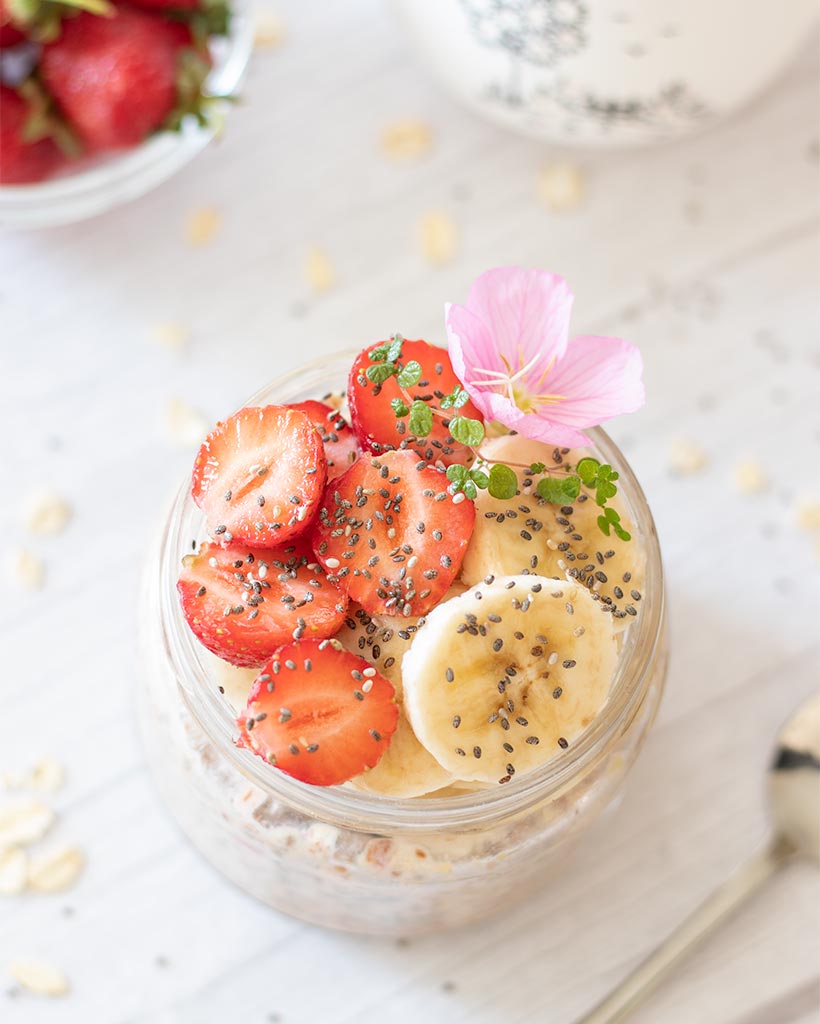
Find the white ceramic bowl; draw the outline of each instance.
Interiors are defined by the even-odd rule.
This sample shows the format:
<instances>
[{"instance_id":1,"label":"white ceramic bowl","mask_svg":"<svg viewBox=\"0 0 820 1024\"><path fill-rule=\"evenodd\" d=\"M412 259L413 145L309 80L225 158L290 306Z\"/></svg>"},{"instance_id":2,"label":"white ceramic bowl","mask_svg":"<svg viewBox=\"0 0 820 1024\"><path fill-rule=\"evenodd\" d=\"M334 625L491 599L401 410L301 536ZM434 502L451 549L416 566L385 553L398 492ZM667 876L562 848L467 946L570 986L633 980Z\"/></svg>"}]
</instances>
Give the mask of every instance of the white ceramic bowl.
<instances>
[{"instance_id":1,"label":"white ceramic bowl","mask_svg":"<svg viewBox=\"0 0 820 1024\"><path fill-rule=\"evenodd\" d=\"M192 121L185 124L180 132L164 132L153 136L132 150L102 158L91 165L37 184L0 186L0 228L18 229L47 227L76 222L99 214L141 196L167 179L188 162L214 138L217 128L230 106L229 102L215 101L210 127L202 127ZM212 48L214 65L206 84L207 90L215 96L234 95L243 80L252 46L253 26L247 3L236 3L227 38L214 40Z\"/></svg>"},{"instance_id":2,"label":"white ceramic bowl","mask_svg":"<svg viewBox=\"0 0 820 1024\"><path fill-rule=\"evenodd\" d=\"M791 0L774 8L764 0L462 0L393 0L394 7L414 44L435 75L460 99L489 119L524 134L561 143L603 146L645 144L674 138L708 125L741 106L775 77L817 21L817 0Z\"/></svg>"}]
</instances>

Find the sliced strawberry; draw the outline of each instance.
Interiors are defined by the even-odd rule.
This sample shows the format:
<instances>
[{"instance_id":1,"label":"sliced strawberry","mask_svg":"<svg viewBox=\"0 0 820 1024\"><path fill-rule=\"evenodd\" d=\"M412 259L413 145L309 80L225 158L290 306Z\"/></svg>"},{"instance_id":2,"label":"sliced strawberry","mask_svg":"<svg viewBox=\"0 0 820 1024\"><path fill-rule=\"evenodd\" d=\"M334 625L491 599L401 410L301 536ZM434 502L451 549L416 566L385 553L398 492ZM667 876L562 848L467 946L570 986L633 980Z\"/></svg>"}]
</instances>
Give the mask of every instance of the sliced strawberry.
<instances>
[{"instance_id":1,"label":"sliced strawberry","mask_svg":"<svg viewBox=\"0 0 820 1024\"><path fill-rule=\"evenodd\" d=\"M246 709L237 721L242 731L237 745L247 747L294 778L316 785L327 786L342 783L375 766L387 748L399 720L393 685L363 659L351 654L332 640L293 642L281 647L265 665L251 688Z\"/></svg>"},{"instance_id":2,"label":"sliced strawberry","mask_svg":"<svg viewBox=\"0 0 820 1024\"><path fill-rule=\"evenodd\" d=\"M309 400L288 406L305 413L320 433L324 446L328 469L328 480L333 479L345 472L358 457L359 449L355 433L338 411L322 402L314 400Z\"/></svg>"},{"instance_id":3,"label":"sliced strawberry","mask_svg":"<svg viewBox=\"0 0 820 1024\"><path fill-rule=\"evenodd\" d=\"M387 450L412 446L418 456L432 462L440 459L447 465L456 462L462 463L472 455L465 446L454 441L446 428L454 411L440 409L441 400L461 384L454 372L447 352L422 340L412 341L404 340L398 365L403 366L412 360L418 362L422 369L422 375L417 385L408 389L411 399L426 399L434 414L432 430L428 436L416 439L410 434L406 417L397 418L390 402L396 400L407 401L394 376L379 385L367 380L366 371L373 363L369 354L375 346L364 349L357 357L350 371L348 393L352 423L362 447L377 454ZM482 419L478 411L469 401L457 413L470 418Z\"/></svg>"},{"instance_id":4,"label":"sliced strawberry","mask_svg":"<svg viewBox=\"0 0 820 1024\"><path fill-rule=\"evenodd\" d=\"M375 457L363 457L327 487L311 538L317 557L344 589L371 614L418 616L425 614L441 599L458 573L475 522L474 502L448 493L446 476L409 451L398 451Z\"/></svg>"},{"instance_id":5,"label":"sliced strawberry","mask_svg":"<svg viewBox=\"0 0 820 1024\"><path fill-rule=\"evenodd\" d=\"M47 134L48 126L44 116L39 119L44 133L39 133L36 129L38 123L36 108L26 97L4 85L0 85L0 184L25 184L39 181L49 176L65 162L65 158L51 136Z\"/></svg>"},{"instance_id":6,"label":"sliced strawberry","mask_svg":"<svg viewBox=\"0 0 820 1024\"><path fill-rule=\"evenodd\" d=\"M246 407L215 428L202 444L194 465L192 480L192 497L205 514L209 530L222 544L237 541L260 546L277 545L305 533L315 515L327 477L327 467L322 440L309 418L302 412L283 406L270 405L262 407Z\"/></svg>"},{"instance_id":7,"label":"sliced strawberry","mask_svg":"<svg viewBox=\"0 0 820 1024\"><path fill-rule=\"evenodd\" d=\"M229 549L207 544L197 553L185 556L177 587L184 615L192 631L208 650L234 665L252 667L260 665L279 645L303 636L320 639L332 636L343 624L348 597L328 579L304 542L271 549L249 549L235 545Z\"/></svg>"}]
</instances>

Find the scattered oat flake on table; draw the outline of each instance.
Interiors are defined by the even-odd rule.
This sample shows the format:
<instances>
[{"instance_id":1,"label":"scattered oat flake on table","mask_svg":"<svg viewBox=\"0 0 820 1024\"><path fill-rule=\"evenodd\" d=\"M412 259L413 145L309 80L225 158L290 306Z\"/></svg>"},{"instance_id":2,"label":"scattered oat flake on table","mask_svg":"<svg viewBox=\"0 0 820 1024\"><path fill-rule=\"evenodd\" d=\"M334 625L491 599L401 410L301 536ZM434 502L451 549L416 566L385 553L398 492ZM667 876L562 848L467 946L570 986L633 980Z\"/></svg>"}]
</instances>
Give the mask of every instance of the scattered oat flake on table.
<instances>
[{"instance_id":1,"label":"scattered oat flake on table","mask_svg":"<svg viewBox=\"0 0 820 1024\"><path fill-rule=\"evenodd\" d=\"M68 980L61 970L51 965L40 961L18 959L9 964L9 974L22 987L35 994L53 997L65 996L69 990Z\"/></svg>"},{"instance_id":2,"label":"scattered oat flake on table","mask_svg":"<svg viewBox=\"0 0 820 1024\"><path fill-rule=\"evenodd\" d=\"M820 531L820 502L811 502L803 501L798 505L797 512L797 523L800 528L809 532Z\"/></svg>"},{"instance_id":3,"label":"scattered oat flake on table","mask_svg":"<svg viewBox=\"0 0 820 1024\"><path fill-rule=\"evenodd\" d=\"M414 159L427 154L432 148L432 133L428 124L418 119L407 118L393 122L384 129L381 140L383 152L390 158L396 160Z\"/></svg>"},{"instance_id":4,"label":"scattered oat flake on table","mask_svg":"<svg viewBox=\"0 0 820 1024\"><path fill-rule=\"evenodd\" d=\"M0 849L0 895L15 895L23 892L27 885L28 867L27 857L24 850L19 847L10 847L4 850Z\"/></svg>"},{"instance_id":5,"label":"scattered oat flake on table","mask_svg":"<svg viewBox=\"0 0 820 1024\"><path fill-rule=\"evenodd\" d=\"M151 339L157 344L174 351L181 351L187 346L190 336L189 332L182 324L171 322L158 324L151 328Z\"/></svg>"},{"instance_id":6,"label":"scattered oat flake on table","mask_svg":"<svg viewBox=\"0 0 820 1024\"><path fill-rule=\"evenodd\" d=\"M193 246L202 246L208 243L216 233L221 223L221 216L218 210L212 206L203 206L192 210L187 219L185 232L188 243Z\"/></svg>"},{"instance_id":7,"label":"scattered oat flake on table","mask_svg":"<svg viewBox=\"0 0 820 1024\"><path fill-rule=\"evenodd\" d=\"M28 884L31 889L40 892L58 892L67 889L77 881L85 868L85 856L78 847L64 844L30 860L28 871Z\"/></svg>"},{"instance_id":8,"label":"scattered oat flake on table","mask_svg":"<svg viewBox=\"0 0 820 1024\"><path fill-rule=\"evenodd\" d=\"M768 489L769 481L760 463L752 460L747 460L738 464L735 468L734 475L735 483L741 493L748 495L760 493Z\"/></svg>"},{"instance_id":9,"label":"scattered oat flake on table","mask_svg":"<svg viewBox=\"0 0 820 1024\"><path fill-rule=\"evenodd\" d=\"M446 214L439 212L427 212L421 219L419 226L419 235L422 252L428 262L434 266L442 266L452 261L456 254L458 247L458 229L453 219Z\"/></svg>"},{"instance_id":10,"label":"scattered oat flake on table","mask_svg":"<svg viewBox=\"0 0 820 1024\"><path fill-rule=\"evenodd\" d=\"M254 13L254 47L260 49L272 49L281 46L286 36L286 26L284 20L272 10L260 8Z\"/></svg>"},{"instance_id":11,"label":"scattered oat flake on table","mask_svg":"<svg viewBox=\"0 0 820 1024\"><path fill-rule=\"evenodd\" d=\"M22 547L18 547L12 551L9 561L9 574L14 583L29 590L40 590L45 584L45 566L42 560L29 549Z\"/></svg>"},{"instance_id":12,"label":"scattered oat flake on table","mask_svg":"<svg viewBox=\"0 0 820 1024\"><path fill-rule=\"evenodd\" d=\"M36 800L17 800L0 807L0 849L17 845L28 845L39 840L48 832L57 817L51 808Z\"/></svg>"},{"instance_id":13,"label":"scattered oat flake on table","mask_svg":"<svg viewBox=\"0 0 820 1024\"><path fill-rule=\"evenodd\" d=\"M28 780L32 788L51 792L55 792L61 788L65 780L65 771L62 764L53 757L45 757L38 761L31 770Z\"/></svg>"},{"instance_id":14,"label":"scattered oat flake on table","mask_svg":"<svg viewBox=\"0 0 820 1024\"><path fill-rule=\"evenodd\" d=\"M209 423L204 416L181 399L175 398L169 401L166 411L166 423L169 434L174 441L185 446L200 443L209 430Z\"/></svg>"},{"instance_id":15,"label":"scattered oat flake on table","mask_svg":"<svg viewBox=\"0 0 820 1024\"><path fill-rule=\"evenodd\" d=\"M30 533L40 535L55 535L61 533L71 518L73 510L67 501L54 492L50 491L41 491L29 496L25 503L25 527Z\"/></svg>"},{"instance_id":16,"label":"scattered oat flake on table","mask_svg":"<svg viewBox=\"0 0 820 1024\"><path fill-rule=\"evenodd\" d=\"M305 264L305 276L308 284L316 293L322 293L330 290L336 284L336 276L334 267L326 253L316 246L311 246L307 253Z\"/></svg>"},{"instance_id":17,"label":"scattered oat flake on table","mask_svg":"<svg viewBox=\"0 0 820 1024\"><path fill-rule=\"evenodd\" d=\"M671 446L669 452L669 467L674 474L683 476L695 474L705 467L708 461L705 451L692 442L683 440L677 440Z\"/></svg>"},{"instance_id":18,"label":"scattered oat flake on table","mask_svg":"<svg viewBox=\"0 0 820 1024\"><path fill-rule=\"evenodd\" d=\"M22 788L26 786L29 780L29 774L19 771L6 770L0 773L0 788L9 791Z\"/></svg>"},{"instance_id":19,"label":"scattered oat flake on table","mask_svg":"<svg viewBox=\"0 0 820 1024\"><path fill-rule=\"evenodd\" d=\"M538 195L543 204L553 211L564 211L576 208L581 202L584 195L584 180L582 170L577 166L567 162L554 162L545 165L540 171L538 179Z\"/></svg>"}]
</instances>

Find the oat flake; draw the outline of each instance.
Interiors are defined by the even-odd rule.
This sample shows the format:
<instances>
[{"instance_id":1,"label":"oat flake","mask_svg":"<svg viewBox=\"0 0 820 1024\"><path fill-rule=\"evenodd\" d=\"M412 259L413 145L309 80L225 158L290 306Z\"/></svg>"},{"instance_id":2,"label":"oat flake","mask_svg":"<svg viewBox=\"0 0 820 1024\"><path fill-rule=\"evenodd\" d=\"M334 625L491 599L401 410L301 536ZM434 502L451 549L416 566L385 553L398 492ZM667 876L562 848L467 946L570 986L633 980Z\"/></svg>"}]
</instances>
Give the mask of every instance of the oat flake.
<instances>
[{"instance_id":1,"label":"oat flake","mask_svg":"<svg viewBox=\"0 0 820 1024\"><path fill-rule=\"evenodd\" d=\"M749 495L760 493L768 489L769 483L768 479L761 464L751 459L738 464L735 468L734 479L737 487L742 494Z\"/></svg>"},{"instance_id":2,"label":"oat flake","mask_svg":"<svg viewBox=\"0 0 820 1024\"><path fill-rule=\"evenodd\" d=\"M212 206L204 206L192 210L187 219L185 229L185 234L188 244L195 247L203 246L211 241L221 225L221 216L218 210Z\"/></svg>"},{"instance_id":3,"label":"oat flake","mask_svg":"<svg viewBox=\"0 0 820 1024\"><path fill-rule=\"evenodd\" d=\"M571 210L580 205L584 195L584 180L582 171L578 166L565 162L554 162L543 167L538 177L538 196L542 203L549 209L557 212Z\"/></svg>"},{"instance_id":4,"label":"oat flake","mask_svg":"<svg viewBox=\"0 0 820 1024\"><path fill-rule=\"evenodd\" d=\"M17 845L27 845L35 842L43 837L55 821L55 813L51 808L37 801L31 800L19 800L0 808L0 849Z\"/></svg>"},{"instance_id":5,"label":"oat flake","mask_svg":"<svg viewBox=\"0 0 820 1024\"><path fill-rule=\"evenodd\" d=\"M0 851L0 895L15 895L20 893L25 889L27 882L27 858L24 850L18 847L11 847Z\"/></svg>"},{"instance_id":6,"label":"oat flake","mask_svg":"<svg viewBox=\"0 0 820 1024\"><path fill-rule=\"evenodd\" d=\"M816 531L820 531L820 502L803 502L798 506L797 513L797 523L800 528L809 532Z\"/></svg>"},{"instance_id":7,"label":"oat flake","mask_svg":"<svg viewBox=\"0 0 820 1024\"><path fill-rule=\"evenodd\" d=\"M446 214L439 212L427 212L421 219L419 223L419 236L422 252L427 261L434 266L442 266L452 261L457 253L459 237L458 229L453 219Z\"/></svg>"},{"instance_id":8,"label":"oat flake","mask_svg":"<svg viewBox=\"0 0 820 1024\"><path fill-rule=\"evenodd\" d=\"M706 465L708 460L704 451L692 442L683 440L677 440L671 446L669 452L669 467L673 474L683 476L692 475L702 470Z\"/></svg>"},{"instance_id":9,"label":"oat flake","mask_svg":"<svg viewBox=\"0 0 820 1024\"><path fill-rule=\"evenodd\" d=\"M30 533L40 535L55 535L61 533L71 518L73 510L67 501L54 492L48 491L42 491L30 496L26 502L25 511L25 527Z\"/></svg>"},{"instance_id":10,"label":"oat flake","mask_svg":"<svg viewBox=\"0 0 820 1024\"><path fill-rule=\"evenodd\" d=\"M85 856L77 846L61 845L30 861L28 872L28 883L31 889L40 892L58 892L67 889L77 881L85 868Z\"/></svg>"},{"instance_id":11,"label":"oat flake","mask_svg":"<svg viewBox=\"0 0 820 1024\"><path fill-rule=\"evenodd\" d=\"M175 351L182 351L187 345L191 334L182 324L171 322L155 324L151 329L150 334L152 341L165 348Z\"/></svg>"},{"instance_id":12,"label":"oat flake","mask_svg":"<svg viewBox=\"0 0 820 1024\"><path fill-rule=\"evenodd\" d=\"M61 788L65 780L65 771L61 763L52 757L45 757L38 761L32 769L28 780L32 788L49 792L55 792Z\"/></svg>"},{"instance_id":13,"label":"oat flake","mask_svg":"<svg viewBox=\"0 0 820 1024\"><path fill-rule=\"evenodd\" d=\"M420 120L407 118L395 121L384 129L381 140L382 149L386 156L394 160L414 159L427 154L432 149L432 133L428 124Z\"/></svg>"},{"instance_id":14,"label":"oat flake","mask_svg":"<svg viewBox=\"0 0 820 1024\"><path fill-rule=\"evenodd\" d=\"M322 293L331 290L336 282L336 275L334 267L326 253L316 246L312 246L307 253L305 265L305 276L308 284L316 293Z\"/></svg>"},{"instance_id":15,"label":"oat flake","mask_svg":"<svg viewBox=\"0 0 820 1024\"><path fill-rule=\"evenodd\" d=\"M9 560L9 573L13 582L22 587L29 590L39 590L43 588L45 581L45 566L42 560L29 549L22 547L18 547L12 551Z\"/></svg>"},{"instance_id":16,"label":"oat flake","mask_svg":"<svg viewBox=\"0 0 820 1024\"><path fill-rule=\"evenodd\" d=\"M166 423L169 434L172 439L181 445L187 446L201 443L203 439L209 430L209 425L204 416L181 399L175 398L170 400L166 409Z\"/></svg>"},{"instance_id":17,"label":"oat flake","mask_svg":"<svg viewBox=\"0 0 820 1024\"><path fill-rule=\"evenodd\" d=\"M53 997L65 996L69 990L68 978L57 968L41 961L18 959L11 962L8 969L11 976L22 987L35 994Z\"/></svg>"},{"instance_id":18,"label":"oat flake","mask_svg":"<svg viewBox=\"0 0 820 1024\"><path fill-rule=\"evenodd\" d=\"M281 46L286 37L286 26L284 20L272 10L262 8L256 11L254 17L254 47L258 49L273 49Z\"/></svg>"}]
</instances>

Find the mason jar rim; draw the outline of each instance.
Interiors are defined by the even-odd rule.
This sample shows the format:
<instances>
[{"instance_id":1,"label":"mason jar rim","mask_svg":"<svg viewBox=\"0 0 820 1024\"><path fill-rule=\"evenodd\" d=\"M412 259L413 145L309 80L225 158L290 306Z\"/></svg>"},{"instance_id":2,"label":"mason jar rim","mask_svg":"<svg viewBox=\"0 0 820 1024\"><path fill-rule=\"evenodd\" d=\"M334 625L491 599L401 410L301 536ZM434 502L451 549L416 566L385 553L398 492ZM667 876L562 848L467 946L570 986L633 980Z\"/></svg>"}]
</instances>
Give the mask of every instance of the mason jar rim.
<instances>
[{"instance_id":1,"label":"mason jar rim","mask_svg":"<svg viewBox=\"0 0 820 1024\"><path fill-rule=\"evenodd\" d=\"M620 494L625 500L646 554L646 573L640 613L627 629L610 690L603 708L567 750L502 787L474 790L460 795L396 798L342 787L316 787L295 779L263 762L258 756L234 743L236 722L208 671L207 655L184 620L175 588L181 559L193 540L203 539L203 516L190 497L190 483L186 480L175 497L161 540L159 579L159 609L163 640L183 700L192 718L218 750L247 780L281 803L317 819L357 831L397 834L443 829L463 831L499 822L559 794L597 761L628 726L640 706L660 647L664 617L663 569L655 525L645 495L621 451L600 427L589 430L595 451L620 472ZM358 350L351 349L308 363L280 377L253 394L244 405L283 404L342 390L346 386L347 371Z\"/></svg>"}]
</instances>

